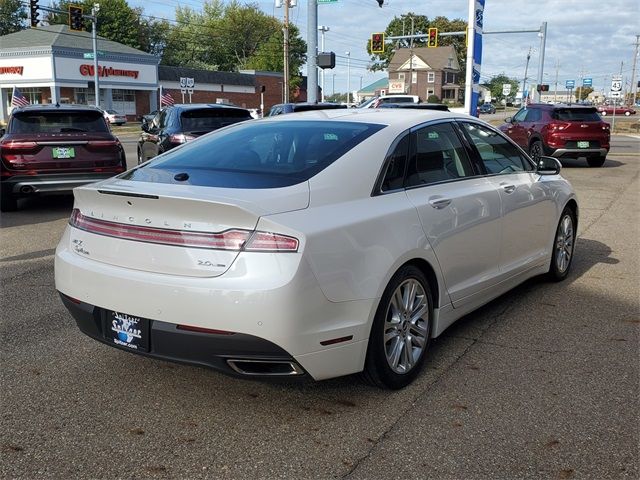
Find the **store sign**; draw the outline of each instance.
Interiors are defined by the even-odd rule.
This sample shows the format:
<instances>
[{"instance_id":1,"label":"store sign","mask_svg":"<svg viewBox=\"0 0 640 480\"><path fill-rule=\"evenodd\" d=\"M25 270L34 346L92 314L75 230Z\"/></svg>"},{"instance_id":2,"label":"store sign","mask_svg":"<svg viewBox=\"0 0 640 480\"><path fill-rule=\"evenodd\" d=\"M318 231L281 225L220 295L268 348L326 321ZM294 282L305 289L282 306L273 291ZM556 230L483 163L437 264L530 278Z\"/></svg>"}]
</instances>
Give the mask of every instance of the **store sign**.
<instances>
[{"instance_id":1,"label":"store sign","mask_svg":"<svg viewBox=\"0 0 640 480\"><path fill-rule=\"evenodd\" d=\"M389 82L389 93L405 93L405 84L404 80L395 80Z\"/></svg>"},{"instance_id":2,"label":"store sign","mask_svg":"<svg viewBox=\"0 0 640 480\"><path fill-rule=\"evenodd\" d=\"M0 75L7 74L12 74L23 75L24 66L0 66Z\"/></svg>"},{"instance_id":3,"label":"store sign","mask_svg":"<svg viewBox=\"0 0 640 480\"><path fill-rule=\"evenodd\" d=\"M99 77L127 77L135 79L138 79L139 74L139 70L129 70L119 69L111 67L99 66L98 69ZM81 76L94 76L94 65L83 64L79 66Z\"/></svg>"}]
</instances>

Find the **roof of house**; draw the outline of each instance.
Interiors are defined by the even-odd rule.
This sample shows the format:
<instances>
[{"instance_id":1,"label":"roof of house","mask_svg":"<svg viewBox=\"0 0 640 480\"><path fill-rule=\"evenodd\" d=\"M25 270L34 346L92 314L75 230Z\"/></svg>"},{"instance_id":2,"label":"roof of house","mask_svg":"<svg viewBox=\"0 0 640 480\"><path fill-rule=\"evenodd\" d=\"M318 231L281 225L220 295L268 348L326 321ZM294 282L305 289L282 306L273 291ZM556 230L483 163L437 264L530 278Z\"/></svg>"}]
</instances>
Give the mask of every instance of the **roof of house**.
<instances>
[{"instance_id":1,"label":"roof of house","mask_svg":"<svg viewBox=\"0 0 640 480\"><path fill-rule=\"evenodd\" d=\"M160 65L158 69L159 81L174 81L179 82L181 77L193 78L196 84L218 84L248 86L255 87L255 76L250 74L246 74L234 72L216 71L204 70L191 68L171 66Z\"/></svg>"},{"instance_id":2,"label":"roof of house","mask_svg":"<svg viewBox=\"0 0 640 480\"><path fill-rule=\"evenodd\" d=\"M27 29L0 37L0 50L19 49L23 50L37 48L68 48L93 51L92 36L91 32L79 31L71 31L67 25L51 25L34 28ZM97 49L101 51L120 54L144 56L154 58L154 56L145 52L111 40L98 36Z\"/></svg>"},{"instance_id":3,"label":"roof of house","mask_svg":"<svg viewBox=\"0 0 640 480\"><path fill-rule=\"evenodd\" d=\"M447 69L460 71L460 69L455 48L453 46L435 47L436 48L422 47L413 49L413 55L426 64L433 70L442 70ZM389 73L397 70L410 60L411 53L411 49L407 48L402 48L395 51L388 68Z\"/></svg>"},{"instance_id":4,"label":"roof of house","mask_svg":"<svg viewBox=\"0 0 640 480\"><path fill-rule=\"evenodd\" d=\"M359 90L358 89L358 93L374 93L378 90L387 88L389 83L389 79L385 77L378 80L371 84L366 86Z\"/></svg>"}]
</instances>

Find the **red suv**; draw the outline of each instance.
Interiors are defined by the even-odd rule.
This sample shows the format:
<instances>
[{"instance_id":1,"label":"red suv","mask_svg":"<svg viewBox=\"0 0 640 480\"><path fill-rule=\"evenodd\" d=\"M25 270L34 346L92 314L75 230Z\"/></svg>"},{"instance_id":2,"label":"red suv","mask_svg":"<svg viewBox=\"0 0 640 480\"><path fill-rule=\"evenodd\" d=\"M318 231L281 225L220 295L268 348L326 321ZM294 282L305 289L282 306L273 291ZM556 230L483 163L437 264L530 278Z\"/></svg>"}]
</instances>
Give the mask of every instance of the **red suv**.
<instances>
[{"instance_id":1,"label":"red suv","mask_svg":"<svg viewBox=\"0 0 640 480\"><path fill-rule=\"evenodd\" d=\"M595 107L581 106L538 104L532 104L520 110L512 117L507 118L499 128L526 151L536 160L541 156L551 156L559 159L566 158L586 158L589 166L594 167L601 167L604 163L610 147L610 126L600 118Z\"/></svg>"},{"instance_id":2,"label":"red suv","mask_svg":"<svg viewBox=\"0 0 640 480\"><path fill-rule=\"evenodd\" d=\"M119 140L112 134L101 110L94 107L74 105L33 105L12 110L6 131L0 138L0 210L4 212L16 210L18 198L38 194L69 193L74 187L108 178L127 170L124 150Z\"/></svg>"}]
</instances>

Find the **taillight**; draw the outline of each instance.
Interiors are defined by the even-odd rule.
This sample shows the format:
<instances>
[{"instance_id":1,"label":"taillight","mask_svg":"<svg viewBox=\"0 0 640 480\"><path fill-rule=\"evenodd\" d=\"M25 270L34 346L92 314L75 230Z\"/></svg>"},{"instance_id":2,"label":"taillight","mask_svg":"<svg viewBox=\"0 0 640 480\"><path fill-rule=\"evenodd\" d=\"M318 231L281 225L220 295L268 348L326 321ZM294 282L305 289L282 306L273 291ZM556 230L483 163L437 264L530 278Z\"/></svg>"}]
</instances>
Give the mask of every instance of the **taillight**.
<instances>
[{"instance_id":1,"label":"taillight","mask_svg":"<svg viewBox=\"0 0 640 480\"><path fill-rule=\"evenodd\" d=\"M194 136L183 134L173 134L169 136L169 139L170 143L178 144L182 144L187 142L188 141L193 140L196 138Z\"/></svg>"},{"instance_id":2,"label":"taillight","mask_svg":"<svg viewBox=\"0 0 640 480\"><path fill-rule=\"evenodd\" d=\"M255 252L297 252L299 241L293 237L266 232L252 232L247 230L233 229L218 233L202 232L195 232L139 226L106 221L84 216L79 209L73 209L69 222L71 226L91 233L129 240L146 242L165 245L235 251L245 250Z\"/></svg>"},{"instance_id":3,"label":"taillight","mask_svg":"<svg viewBox=\"0 0 640 480\"><path fill-rule=\"evenodd\" d=\"M32 151L38 148L38 144L36 142L26 141L8 141L2 143L1 147L4 152L9 151L12 153L30 151Z\"/></svg>"},{"instance_id":4,"label":"taillight","mask_svg":"<svg viewBox=\"0 0 640 480\"><path fill-rule=\"evenodd\" d=\"M298 250L299 242L297 238L279 234L264 232L255 232L253 235L244 247L244 251L261 251L284 252L295 252Z\"/></svg>"},{"instance_id":5,"label":"taillight","mask_svg":"<svg viewBox=\"0 0 640 480\"><path fill-rule=\"evenodd\" d=\"M117 140L91 140L93 141L88 141L87 145L87 149L92 150L112 150L120 145Z\"/></svg>"},{"instance_id":6,"label":"taillight","mask_svg":"<svg viewBox=\"0 0 640 480\"><path fill-rule=\"evenodd\" d=\"M569 127L571 123L561 122L552 122L548 124L548 128L551 132L556 131L561 131Z\"/></svg>"}]
</instances>

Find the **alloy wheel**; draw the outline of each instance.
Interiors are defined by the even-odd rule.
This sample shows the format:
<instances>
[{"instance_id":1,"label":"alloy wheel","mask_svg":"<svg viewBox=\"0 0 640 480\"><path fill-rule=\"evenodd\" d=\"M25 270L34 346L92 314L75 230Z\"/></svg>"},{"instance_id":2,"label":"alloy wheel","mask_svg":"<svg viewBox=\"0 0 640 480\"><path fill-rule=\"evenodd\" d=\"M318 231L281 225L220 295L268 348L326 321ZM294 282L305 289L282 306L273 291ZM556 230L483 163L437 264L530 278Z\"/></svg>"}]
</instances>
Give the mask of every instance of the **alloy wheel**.
<instances>
[{"instance_id":1,"label":"alloy wheel","mask_svg":"<svg viewBox=\"0 0 640 480\"><path fill-rule=\"evenodd\" d=\"M400 284L396 289L390 299L385 318L384 331L384 348L387 361L391 369L396 373L403 374L409 372L416 364L422 355L428 340L429 328L429 303L423 286L417 279L409 278Z\"/></svg>"},{"instance_id":2,"label":"alloy wheel","mask_svg":"<svg viewBox=\"0 0 640 480\"><path fill-rule=\"evenodd\" d=\"M573 252L574 240L573 218L567 214L562 219L557 233L555 247L555 260L557 269L560 273L564 273L567 269L570 263Z\"/></svg>"}]
</instances>

